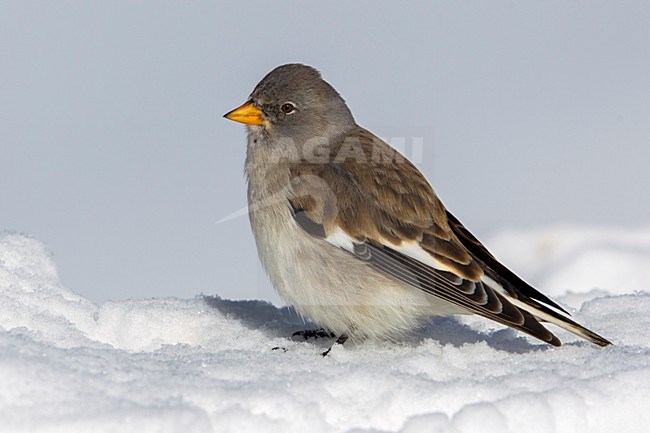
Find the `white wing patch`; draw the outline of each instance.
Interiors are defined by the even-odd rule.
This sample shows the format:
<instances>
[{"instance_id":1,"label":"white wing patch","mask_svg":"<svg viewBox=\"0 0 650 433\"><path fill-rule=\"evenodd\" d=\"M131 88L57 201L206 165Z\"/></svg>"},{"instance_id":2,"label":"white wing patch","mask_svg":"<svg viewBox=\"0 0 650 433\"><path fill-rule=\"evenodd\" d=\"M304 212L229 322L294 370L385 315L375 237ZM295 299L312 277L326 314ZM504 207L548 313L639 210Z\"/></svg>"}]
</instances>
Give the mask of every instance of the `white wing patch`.
<instances>
[{"instance_id":1,"label":"white wing patch","mask_svg":"<svg viewBox=\"0 0 650 433\"><path fill-rule=\"evenodd\" d=\"M336 230L329 234L325 239L328 242L333 245L346 250L350 252L354 252L354 243L353 239L349 236L339 227L337 227Z\"/></svg>"},{"instance_id":2,"label":"white wing patch","mask_svg":"<svg viewBox=\"0 0 650 433\"><path fill-rule=\"evenodd\" d=\"M382 240L382 244L383 244L390 248L416 260L420 261L420 262L436 269L453 273L452 270L436 259L420 246L418 242L413 241L409 242L402 242L401 245L396 245L386 240Z\"/></svg>"},{"instance_id":3,"label":"white wing patch","mask_svg":"<svg viewBox=\"0 0 650 433\"><path fill-rule=\"evenodd\" d=\"M407 242L403 242L399 245L394 244L382 238L381 244L422 263L438 270L454 273L452 269L442 263L434 258L415 241ZM354 240L339 227L324 239L329 243L350 252L354 252Z\"/></svg>"},{"instance_id":4,"label":"white wing patch","mask_svg":"<svg viewBox=\"0 0 650 433\"><path fill-rule=\"evenodd\" d=\"M511 297L501 284L498 283L487 275L483 274L481 277L481 281L495 291L505 296L509 299L511 299Z\"/></svg>"}]
</instances>

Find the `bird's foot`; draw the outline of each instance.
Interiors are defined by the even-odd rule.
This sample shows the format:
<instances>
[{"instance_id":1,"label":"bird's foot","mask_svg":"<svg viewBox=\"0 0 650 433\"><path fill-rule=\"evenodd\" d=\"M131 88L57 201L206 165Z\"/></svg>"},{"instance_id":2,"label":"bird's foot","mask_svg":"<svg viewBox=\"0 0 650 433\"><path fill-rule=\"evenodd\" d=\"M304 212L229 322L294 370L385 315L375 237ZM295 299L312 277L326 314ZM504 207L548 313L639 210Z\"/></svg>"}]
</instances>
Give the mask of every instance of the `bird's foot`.
<instances>
[{"instance_id":1,"label":"bird's foot","mask_svg":"<svg viewBox=\"0 0 650 433\"><path fill-rule=\"evenodd\" d=\"M322 354L323 357L327 356L330 352L334 346L334 345L339 344L343 345L348 339L348 336L344 334L340 335L342 336L339 336L335 343L328 349L324 352Z\"/></svg>"},{"instance_id":2,"label":"bird's foot","mask_svg":"<svg viewBox=\"0 0 650 433\"><path fill-rule=\"evenodd\" d=\"M318 329L313 329L298 331L293 333L291 337L301 337L305 340L313 339L326 338L334 338L336 334L329 332L322 328Z\"/></svg>"}]
</instances>

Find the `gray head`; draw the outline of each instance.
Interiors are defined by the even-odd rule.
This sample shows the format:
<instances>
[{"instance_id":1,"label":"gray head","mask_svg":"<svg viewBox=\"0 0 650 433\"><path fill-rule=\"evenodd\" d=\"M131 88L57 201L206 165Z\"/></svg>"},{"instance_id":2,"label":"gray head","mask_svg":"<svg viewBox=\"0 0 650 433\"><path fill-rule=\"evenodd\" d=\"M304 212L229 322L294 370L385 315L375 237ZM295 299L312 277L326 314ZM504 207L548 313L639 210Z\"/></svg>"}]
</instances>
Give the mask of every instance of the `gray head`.
<instances>
[{"instance_id":1,"label":"gray head","mask_svg":"<svg viewBox=\"0 0 650 433\"><path fill-rule=\"evenodd\" d=\"M354 119L344 100L333 87L323 80L319 72L312 67L300 64L287 64L275 68L260 81L250 96L248 103L225 116L230 119L253 125L253 130L261 126L269 136L278 139L290 139L299 144L316 137L332 139L352 129L355 125ZM244 111L244 116L238 116Z\"/></svg>"}]
</instances>

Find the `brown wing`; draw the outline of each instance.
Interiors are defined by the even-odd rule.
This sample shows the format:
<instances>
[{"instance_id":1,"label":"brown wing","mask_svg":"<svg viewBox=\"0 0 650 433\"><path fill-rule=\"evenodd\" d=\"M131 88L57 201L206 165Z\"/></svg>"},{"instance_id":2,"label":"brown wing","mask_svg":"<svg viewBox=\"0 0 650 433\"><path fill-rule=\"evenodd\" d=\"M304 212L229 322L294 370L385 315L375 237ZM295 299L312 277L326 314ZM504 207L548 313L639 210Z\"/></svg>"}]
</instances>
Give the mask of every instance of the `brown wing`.
<instances>
[{"instance_id":1,"label":"brown wing","mask_svg":"<svg viewBox=\"0 0 650 433\"><path fill-rule=\"evenodd\" d=\"M358 132L347 136L330 147L330 163L311 163L304 161L293 166L291 171L294 206L303 210L314 221L323 224L328 234L337 226L355 240L362 241L370 240L380 243L386 241L396 245L410 241L416 241L436 259L464 278L478 281L483 273L479 263L474 259L449 227L445 208L416 167L395 150L366 130L359 128Z\"/></svg>"},{"instance_id":2,"label":"brown wing","mask_svg":"<svg viewBox=\"0 0 650 433\"><path fill-rule=\"evenodd\" d=\"M505 297L488 286L481 281L474 282L459 277L452 273L438 270L388 247L367 242L362 244L355 244L354 252L357 257L367 263L373 268L383 273L432 295L472 312L528 334L550 344L557 346L561 345L560 340L547 329L530 313L513 305Z\"/></svg>"},{"instance_id":3,"label":"brown wing","mask_svg":"<svg viewBox=\"0 0 650 433\"><path fill-rule=\"evenodd\" d=\"M405 158L385 143L361 127L356 133L348 135L330 147L330 159L328 163L303 161L291 168L292 186L291 207L298 223L309 233L325 237L339 228L355 241L353 254L375 269L389 276L475 313L525 332L551 344L560 345L559 340L545 328L529 313L513 305L505 297L481 281L485 265L466 248L449 225L447 211L421 173ZM434 259L445 267L444 271L428 265L397 250L400 245L414 241Z\"/></svg>"}]
</instances>

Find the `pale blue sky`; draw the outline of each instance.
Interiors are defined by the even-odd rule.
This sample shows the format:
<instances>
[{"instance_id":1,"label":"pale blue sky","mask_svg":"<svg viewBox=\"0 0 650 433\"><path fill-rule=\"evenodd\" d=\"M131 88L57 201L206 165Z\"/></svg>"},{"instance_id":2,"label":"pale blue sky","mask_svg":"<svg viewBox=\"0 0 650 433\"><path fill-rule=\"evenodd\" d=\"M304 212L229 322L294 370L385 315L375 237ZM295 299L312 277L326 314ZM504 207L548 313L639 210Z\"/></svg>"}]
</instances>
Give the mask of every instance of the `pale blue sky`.
<instances>
[{"instance_id":1,"label":"pale blue sky","mask_svg":"<svg viewBox=\"0 0 650 433\"><path fill-rule=\"evenodd\" d=\"M643 1L418 2L338 1L323 3L297 1L211 2L40 2L2 1L0 11L0 230L22 231L46 242L53 252L64 282L72 289L95 301L133 297L193 296L201 292L233 298L277 299L260 269L246 216L216 225L222 217L246 205L243 171L245 128L221 118L222 114L243 102L256 83L273 67L291 61L314 65L347 100L359 124L384 137L423 137L423 156L420 167L449 208L480 238L502 228L543 226L566 222L618 226L647 225L650 208L647 191L650 184L650 3Z\"/></svg>"}]
</instances>

